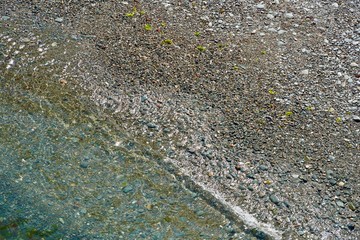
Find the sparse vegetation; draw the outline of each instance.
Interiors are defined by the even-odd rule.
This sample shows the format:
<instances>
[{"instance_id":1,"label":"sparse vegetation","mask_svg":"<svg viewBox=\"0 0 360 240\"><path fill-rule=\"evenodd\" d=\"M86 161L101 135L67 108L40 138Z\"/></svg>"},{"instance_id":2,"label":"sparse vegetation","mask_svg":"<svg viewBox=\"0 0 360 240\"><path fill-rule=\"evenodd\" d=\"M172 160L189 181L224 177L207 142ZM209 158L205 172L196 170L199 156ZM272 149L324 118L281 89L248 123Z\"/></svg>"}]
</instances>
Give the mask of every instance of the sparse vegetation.
<instances>
[{"instance_id":1,"label":"sparse vegetation","mask_svg":"<svg viewBox=\"0 0 360 240\"><path fill-rule=\"evenodd\" d=\"M207 51L206 50L206 48L204 46L200 45L199 45L195 48L198 50L201 52Z\"/></svg>"},{"instance_id":2,"label":"sparse vegetation","mask_svg":"<svg viewBox=\"0 0 360 240\"><path fill-rule=\"evenodd\" d=\"M152 26L149 24L145 24L144 29L147 31L151 31L152 30Z\"/></svg>"},{"instance_id":3,"label":"sparse vegetation","mask_svg":"<svg viewBox=\"0 0 360 240\"><path fill-rule=\"evenodd\" d=\"M173 41L170 39L166 39L162 41L162 45L169 45L173 44Z\"/></svg>"}]
</instances>

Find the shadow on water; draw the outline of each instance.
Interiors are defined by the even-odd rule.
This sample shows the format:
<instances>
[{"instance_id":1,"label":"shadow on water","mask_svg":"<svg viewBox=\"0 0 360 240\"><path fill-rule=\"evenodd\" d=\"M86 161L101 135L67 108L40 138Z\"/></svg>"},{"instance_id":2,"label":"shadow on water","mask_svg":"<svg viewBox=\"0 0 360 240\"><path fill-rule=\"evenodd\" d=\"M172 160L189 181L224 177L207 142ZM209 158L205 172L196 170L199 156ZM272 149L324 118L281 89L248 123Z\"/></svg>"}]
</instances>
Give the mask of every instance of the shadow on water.
<instances>
[{"instance_id":1,"label":"shadow on water","mask_svg":"<svg viewBox=\"0 0 360 240\"><path fill-rule=\"evenodd\" d=\"M76 41L50 28L41 28L41 33L35 29L30 32L22 31L23 25L18 25L14 22L0 28L0 69L3 73L0 77L0 179L0 239L234 239L254 239L253 235L246 233L205 202L198 194L187 189L157 162L163 157L149 146L131 138L131 134L124 131L118 123L102 110L88 102L86 93L70 88L71 76L63 77L69 59L76 50Z\"/></svg>"}]
</instances>

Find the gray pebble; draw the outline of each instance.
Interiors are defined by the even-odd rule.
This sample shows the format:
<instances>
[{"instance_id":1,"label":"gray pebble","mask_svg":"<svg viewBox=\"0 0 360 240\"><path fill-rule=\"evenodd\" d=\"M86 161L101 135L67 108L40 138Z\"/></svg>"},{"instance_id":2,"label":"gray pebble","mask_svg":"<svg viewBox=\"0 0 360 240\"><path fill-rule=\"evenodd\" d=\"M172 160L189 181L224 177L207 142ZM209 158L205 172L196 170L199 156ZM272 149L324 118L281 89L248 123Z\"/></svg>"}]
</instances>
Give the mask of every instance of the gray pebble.
<instances>
[{"instance_id":1,"label":"gray pebble","mask_svg":"<svg viewBox=\"0 0 360 240\"><path fill-rule=\"evenodd\" d=\"M265 4L259 3L261 4L256 5L256 8L259 9L265 9Z\"/></svg>"},{"instance_id":2,"label":"gray pebble","mask_svg":"<svg viewBox=\"0 0 360 240\"><path fill-rule=\"evenodd\" d=\"M279 200L273 193L272 196L271 194L269 198L271 201L272 202L275 204L279 204L280 201Z\"/></svg>"},{"instance_id":3,"label":"gray pebble","mask_svg":"<svg viewBox=\"0 0 360 240\"><path fill-rule=\"evenodd\" d=\"M125 187L121 190L125 193L128 193L132 191L133 191L133 187L129 185Z\"/></svg>"},{"instance_id":4,"label":"gray pebble","mask_svg":"<svg viewBox=\"0 0 360 240\"><path fill-rule=\"evenodd\" d=\"M1 19L2 21L6 21L10 19L10 17L8 16L2 16Z\"/></svg>"},{"instance_id":5,"label":"gray pebble","mask_svg":"<svg viewBox=\"0 0 360 240\"><path fill-rule=\"evenodd\" d=\"M353 116L353 121L358 122L360 122L360 116L354 115Z\"/></svg>"},{"instance_id":6,"label":"gray pebble","mask_svg":"<svg viewBox=\"0 0 360 240\"><path fill-rule=\"evenodd\" d=\"M64 19L61 17L59 17L54 20L57 21L55 22L62 23Z\"/></svg>"},{"instance_id":7,"label":"gray pebble","mask_svg":"<svg viewBox=\"0 0 360 240\"><path fill-rule=\"evenodd\" d=\"M268 170L268 167L264 165L260 165L259 168L260 170L264 171Z\"/></svg>"},{"instance_id":8,"label":"gray pebble","mask_svg":"<svg viewBox=\"0 0 360 240\"><path fill-rule=\"evenodd\" d=\"M86 161L82 161L80 164L80 167L83 168L87 168L89 165L90 164Z\"/></svg>"},{"instance_id":9,"label":"gray pebble","mask_svg":"<svg viewBox=\"0 0 360 240\"><path fill-rule=\"evenodd\" d=\"M345 206L343 202L339 200L337 201L336 202L337 206L341 207L342 208Z\"/></svg>"},{"instance_id":10,"label":"gray pebble","mask_svg":"<svg viewBox=\"0 0 360 240\"><path fill-rule=\"evenodd\" d=\"M148 122L147 127L152 129L156 129L159 127L155 124L153 123L149 123Z\"/></svg>"}]
</instances>

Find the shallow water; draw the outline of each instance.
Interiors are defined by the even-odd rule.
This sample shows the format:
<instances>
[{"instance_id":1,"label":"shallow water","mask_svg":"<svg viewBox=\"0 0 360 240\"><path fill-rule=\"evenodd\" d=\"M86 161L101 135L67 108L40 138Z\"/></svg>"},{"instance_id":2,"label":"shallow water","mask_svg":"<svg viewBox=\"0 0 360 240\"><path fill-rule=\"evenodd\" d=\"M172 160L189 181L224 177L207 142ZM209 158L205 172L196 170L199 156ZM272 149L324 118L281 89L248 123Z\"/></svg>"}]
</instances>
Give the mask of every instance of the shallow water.
<instances>
[{"instance_id":1,"label":"shallow water","mask_svg":"<svg viewBox=\"0 0 360 240\"><path fill-rule=\"evenodd\" d=\"M75 40L53 29L44 27L40 29L25 27L31 31L23 31L24 23L8 22L0 27L0 69L3 74L0 77L0 222L0 239L138 239L252 239L251 235L246 234L208 204L194 192L190 191L159 165L157 161L163 157L148 146L131 138L131 133L127 133L105 112L87 101L86 93L70 88L71 77L66 75L67 61L77 49Z\"/></svg>"}]
</instances>

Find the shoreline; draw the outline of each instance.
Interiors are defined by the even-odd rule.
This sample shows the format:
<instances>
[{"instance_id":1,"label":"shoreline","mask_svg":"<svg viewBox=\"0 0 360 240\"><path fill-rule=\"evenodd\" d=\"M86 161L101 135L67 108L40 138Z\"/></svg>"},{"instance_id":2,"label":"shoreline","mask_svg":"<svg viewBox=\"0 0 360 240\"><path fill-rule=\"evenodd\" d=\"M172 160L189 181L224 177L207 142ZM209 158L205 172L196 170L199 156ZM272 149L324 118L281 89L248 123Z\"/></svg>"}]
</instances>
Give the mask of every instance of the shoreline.
<instances>
[{"instance_id":1,"label":"shoreline","mask_svg":"<svg viewBox=\"0 0 360 240\"><path fill-rule=\"evenodd\" d=\"M233 204L252 214L261 222L270 223L293 239L353 239L359 231L359 182L358 178L359 122L359 42L359 35L355 19L359 14L349 0L337 5L324 3L320 6L308 1L300 3L283 2L260 5L252 1L220 3L196 3L138 3L136 13L131 2L105 1L84 6L82 19L75 14L81 7L75 4L66 5L67 9L49 3L38 10L40 18L62 28L71 33L84 51L74 59L70 71L79 85L93 94L93 100L113 113L135 137L153 146L168 158L175 159L177 167L186 172L193 181L220 192ZM151 24L151 30L144 29L144 24ZM134 12L134 16L128 18L124 15ZM343 36L345 28L349 33Z\"/></svg>"}]
</instances>

